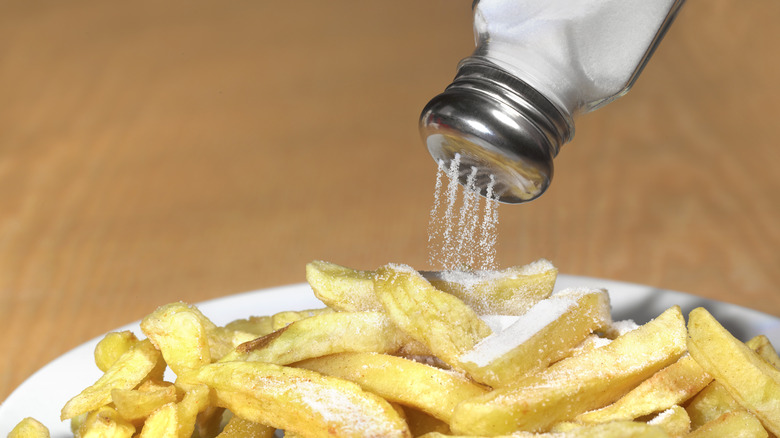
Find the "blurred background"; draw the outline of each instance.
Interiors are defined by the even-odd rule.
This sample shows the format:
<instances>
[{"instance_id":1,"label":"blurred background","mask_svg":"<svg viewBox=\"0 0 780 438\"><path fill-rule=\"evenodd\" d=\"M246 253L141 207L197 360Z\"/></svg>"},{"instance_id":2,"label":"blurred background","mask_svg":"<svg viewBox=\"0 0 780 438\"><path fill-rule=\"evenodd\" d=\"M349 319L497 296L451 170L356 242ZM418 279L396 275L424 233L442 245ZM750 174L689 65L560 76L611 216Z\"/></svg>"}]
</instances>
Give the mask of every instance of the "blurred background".
<instances>
[{"instance_id":1,"label":"blurred background","mask_svg":"<svg viewBox=\"0 0 780 438\"><path fill-rule=\"evenodd\" d=\"M317 258L365 270L396 261L427 269L427 223L433 200L435 165L418 138L417 119L422 106L451 81L458 61L473 51L471 1L448 0L228 2L138 0L132 2L9 0L0 3L0 333L0 400L38 368L85 340L142 317L159 305L176 300L195 302L246 291L304 281L304 264ZM776 121L779 102L780 1L689 0L634 88L626 97L578 120L574 140L558 155L553 186L542 198L522 206L501 206L497 254L502 267L548 258L564 273L636 282L729 302L780 315L780 171Z\"/></svg>"}]
</instances>

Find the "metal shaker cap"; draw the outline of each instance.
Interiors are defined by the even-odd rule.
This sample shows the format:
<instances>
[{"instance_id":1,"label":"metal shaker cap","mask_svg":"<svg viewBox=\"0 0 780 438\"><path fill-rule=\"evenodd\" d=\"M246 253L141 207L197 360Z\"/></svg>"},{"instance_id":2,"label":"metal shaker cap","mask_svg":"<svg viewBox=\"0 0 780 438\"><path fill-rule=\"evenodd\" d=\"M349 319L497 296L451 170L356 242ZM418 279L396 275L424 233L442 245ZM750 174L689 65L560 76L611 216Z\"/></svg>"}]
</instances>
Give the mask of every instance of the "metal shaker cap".
<instances>
[{"instance_id":1,"label":"metal shaker cap","mask_svg":"<svg viewBox=\"0 0 780 438\"><path fill-rule=\"evenodd\" d=\"M473 168L477 169L476 188L486 197L489 180L494 177L493 193L501 203L521 203L535 199L547 189L553 177L553 160L562 145L573 136L573 122L545 97L523 81L483 58L473 56L461 62L455 79L446 89L427 104L420 117L420 133L433 159L446 165L458 155L460 162L460 183L464 185Z\"/></svg>"}]
</instances>

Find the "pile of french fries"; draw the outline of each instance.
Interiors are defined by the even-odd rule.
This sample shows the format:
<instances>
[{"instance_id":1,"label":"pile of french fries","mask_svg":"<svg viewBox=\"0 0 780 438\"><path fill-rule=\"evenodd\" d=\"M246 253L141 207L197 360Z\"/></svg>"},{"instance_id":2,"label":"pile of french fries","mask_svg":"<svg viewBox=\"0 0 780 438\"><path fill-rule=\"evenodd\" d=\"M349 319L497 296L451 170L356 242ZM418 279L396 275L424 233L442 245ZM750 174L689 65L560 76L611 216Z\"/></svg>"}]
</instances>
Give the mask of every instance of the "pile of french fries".
<instances>
[{"instance_id":1,"label":"pile of french fries","mask_svg":"<svg viewBox=\"0 0 780 438\"><path fill-rule=\"evenodd\" d=\"M743 343L733 337L702 307L689 313L687 326L679 307L674 306L643 326L612 322L607 291L576 289L552 293L558 270L542 259L532 264L488 273L419 272L405 265L386 265L374 271L359 271L321 261L307 265L307 279L324 308L251 317L218 327L193 306L182 303L167 304L141 320L142 339L132 332L109 332L95 348L95 363L105 374L66 403L61 413L77 437L274 437L425 437L738 437L780 436L780 359L766 337L760 336ZM45 427L31 417L20 422L8 438L49 436Z\"/></svg>"}]
</instances>

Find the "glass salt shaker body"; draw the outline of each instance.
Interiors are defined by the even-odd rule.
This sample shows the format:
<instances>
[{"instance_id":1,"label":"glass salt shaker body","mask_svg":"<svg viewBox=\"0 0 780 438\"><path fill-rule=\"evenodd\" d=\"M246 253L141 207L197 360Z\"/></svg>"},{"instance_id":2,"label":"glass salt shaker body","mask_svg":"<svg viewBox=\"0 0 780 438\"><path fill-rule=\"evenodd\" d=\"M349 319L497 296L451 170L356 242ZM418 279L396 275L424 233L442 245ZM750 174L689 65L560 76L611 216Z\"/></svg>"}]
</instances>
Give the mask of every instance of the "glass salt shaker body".
<instances>
[{"instance_id":1,"label":"glass salt shaker body","mask_svg":"<svg viewBox=\"0 0 780 438\"><path fill-rule=\"evenodd\" d=\"M446 165L457 155L460 161L462 184L473 167L478 169L476 188L483 195L493 192L500 202L519 203L535 199L548 188L553 174L553 160L562 145L573 138L575 117L600 107L625 94L635 81L675 17L685 0L476 0L474 4L474 27L476 46L474 53L460 63L454 80L446 89L427 104L420 117L421 134L433 158L441 165Z\"/></svg>"}]
</instances>

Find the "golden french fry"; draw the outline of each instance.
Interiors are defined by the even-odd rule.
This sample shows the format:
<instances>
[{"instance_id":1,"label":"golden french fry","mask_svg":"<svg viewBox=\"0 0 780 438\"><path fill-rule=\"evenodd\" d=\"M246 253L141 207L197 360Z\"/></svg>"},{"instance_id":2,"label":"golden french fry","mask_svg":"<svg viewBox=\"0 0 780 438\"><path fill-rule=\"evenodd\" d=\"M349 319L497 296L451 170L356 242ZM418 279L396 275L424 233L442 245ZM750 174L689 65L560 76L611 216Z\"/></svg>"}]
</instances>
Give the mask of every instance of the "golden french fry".
<instances>
[{"instance_id":1,"label":"golden french fry","mask_svg":"<svg viewBox=\"0 0 780 438\"><path fill-rule=\"evenodd\" d=\"M111 392L111 398L116 409L123 418L130 420L136 420L146 418L153 412L166 404L177 402L177 393L176 389L172 384L166 387L153 389L148 391L132 389L113 389Z\"/></svg>"},{"instance_id":2,"label":"golden french fry","mask_svg":"<svg viewBox=\"0 0 780 438\"><path fill-rule=\"evenodd\" d=\"M727 412L742 409L738 402L731 395L725 387L717 381L713 381L708 386L703 389L687 403L685 407L691 420L691 428L694 430L704 424L717 418Z\"/></svg>"},{"instance_id":3,"label":"golden french fry","mask_svg":"<svg viewBox=\"0 0 780 438\"><path fill-rule=\"evenodd\" d=\"M669 438L669 435L660 427L640 422L624 421L615 421L606 423L583 425L570 424L570 427L563 431L546 433L525 432L521 431L505 435L496 435L496 437L503 438ZM447 435L437 432L432 432L423 435L419 438L480 438L483 436L471 435Z\"/></svg>"},{"instance_id":4,"label":"golden french fry","mask_svg":"<svg viewBox=\"0 0 780 438\"><path fill-rule=\"evenodd\" d=\"M679 307L674 306L646 324L619 337L607 345L583 354L562 360L539 372L528 376L511 385L497 389L485 395L464 401L457 406L450 426L455 433L493 436L518 431L545 432L556 422L569 420L581 413L598 408L615 401L654 373L678 359L685 352L685 324Z\"/></svg>"},{"instance_id":5,"label":"golden french fry","mask_svg":"<svg viewBox=\"0 0 780 438\"><path fill-rule=\"evenodd\" d=\"M484 338L470 351L459 357L459 361L470 376L476 380L495 387L503 386L520 378L529 373L546 367L550 364L566 356L567 352L579 344L589 335L608 326L611 322L609 298L605 290L590 290L585 289L564 291L537 303L508 328Z\"/></svg>"},{"instance_id":6,"label":"golden french fry","mask_svg":"<svg viewBox=\"0 0 780 438\"><path fill-rule=\"evenodd\" d=\"M268 315L269 316L251 316L247 318L235 320L225 325L225 329L253 334L256 337L260 337L268 334L274 331L273 325L272 316Z\"/></svg>"},{"instance_id":7,"label":"golden french fry","mask_svg":"<svg viewBox=\"0 0 780 438\"><path fill-rule=\"evenodd\" d=\"M722 438L726 437L763 438L768 436L767 431L762 427L762 423L752 414L744 410L740 409L735 411L726 412L717 418L703 425L686 436L692 438Z\"/></svg>"},{"instance_id":8,"label":"golden french fry","mask_svg":"<svg viewBox=\"0 0 780 438\"><path fill-rule=\"evenodd\" d=\"M758 335L751 339L745 343L748 347L752 349L761 357L777 369L780 369L780 357L766 335Z\"/></svg>"},{"instance_id":9,"label":"golden french fry","mask_svg":"<svg viewBox=\"0 0 780 438\"><path fill-rule=\"evenodd\" d=\"M214 327L207 330L207 335L209 346L209 350L212 361L216 361L233 352L238 345L248 342L258 337L252 333L230 329L225 327Z\"/></svg>"},{"instance_id":10,"label":"golden french fry","mask_svg":"<svg viewBox=\"0 0 780 438\"><path fill-rule=\"evenodd\" d=\"M235 415L230 419L221 433L216 438L273 438L276 430L275 428L250 421Z\"/></svg>"},{"instance_id":11,"label":"golden french fry","mask_svg":"<svg viewBox=\"0 0 780 438\"><path fill-rule=\"evenodd\" d=\"M739 404L752 413L759 419L766 429L776 435L780 435L780 372L743 343L735 338L704 308L696 308L689 314L688 333L688 349L692 357L718 382L723 385Z\"/></svg>"},{"instance_id":12,"label":"golden french fry","mask_svg":"<svg viewBox=\"0 0 780 438\"><path fill-rule=\"evenodd\" d=\"M416 271L407 266L395 265L387 265L377 270L374 285L376 293L383 305L386 313L394 324L413 338L429 348L435 355L453 367L461 369L459 359L462 354L472 349L478 342L492 333L488 325L470 308L462 301L456 297L436 289Z\"/></svg>"},{"instance_id":13,"label":"golden french fry","mask_svg":"<svg viewBox=\"0 0 780 438\"><path fill-rule=\"evenodd\" d=\"M206 384L215 391L218 404L247 420L312 437L410 437L407 426L392 406L382 398L363 390L356 384L341 379L325 376L313 371L259 362L222 362L205 366L182 378L189 381Z\"/></svg>"},{"instance_id":14,"label":"golden french fry","mask_svg":"<svg viewBox=\"0 0 780 438\"><path fill-rule=\"evenodd\" d=\"M211 362L211 355L208 332L216 327L195 307L180 302L163 305L141 321L141 329L151 341L161 352L166 362L173 372L179 375L198 368Z\"/></svg>"},{"instance_id":15,"label":"golden french fry","mask_svg":"<svg viewBox=\"0 0 780 438\"><path fill-rule=\"evenodd\" d=\"M474 383L466 377L424 364L399 357L373 353L342 353L324 357L320 357L296 363L294 366L355 382L365 390L378 395L389 401L416 408L444 421L449 422L456 405L463 400L487 393L486 389Z\"/></svg>"},{"instance_id":16,"label":"golden french fry","mask_svg":"<svg viewBox=\"0 0 780 438\"><path fill-rule=\"evenodd\" d=\"M152 413L147 419L144 424L141 432L138 438L179 438L178 428L179 430L178 411L175 403L170 403L161 407Z\"/></svg>"},{"instance_id":17,"label":"golden french fry","mask_svg":"<svg viewBox=\"0 0 780 438\"><path fill-rule=\"evenodd\" d=\"M129 350L134 345L138 342L138 338L131 331L109 332L96 346L94 353L95 362L99 369L104 372L108 370L113 363L123 354Z\"/></svg>"},{"instance_id":18,"label":"golden french fry","mask_svg":"<svg viewBox=\"0 0 780 438\"><path fill-rule=\"evenodd\" d=\"M42 423L31 417L27 417L22 420L8 433L7 438L50 438L50 431Z\"/></svg>"},{"instance_id":19,"label":"golden french fry","mask_svg":"<svg viewBox=\"0 0 780 438\"><path fill-rule=\"evenodd\" d=\"M196 433L193 435L201 438L214 438L220 433L225 422L225 408L214 405L209 397L209 402L203 410L197 416L195 425L196 427Z\"/></svg>"},{"instance_id":20,"label":"golden french fry","mask_svg":"<svg viewBox=\"0 0 780 438\"><path fill-rule=\"evenodd\" d=\"M314 357L343 352L371 352L392 353L397 352L413 340L393 325L386 315L375 312L336 312L322 314L296 321L277 331L239 346L235 352L226 356L223 361L243 360L272 363L284 365Z\"/></svg>"},{"instance_id":21,"label":"golden french fry","mask_svg":"<svg viewBox=\"0 0 780 438\"><path fill-rule=\"evenodd\" d=\"M521 315L539 301L548 297L552 294L558 271L549 261L542 259L533 263L498 271L428 271L421 272L422 276L429 280L432 285L438 289L451 294L461 299L479 315Z\"/></svg>"},{"instance_id":22,"label":"golden french fry","mask_svg":"<svg viewBox=\"0 0 780 438\"><path fill-rule=\"evenodd\" d=\"M314 261L306 265L306 278L313 291L315 296L329 307L338 311L348 311L352 312L363 311L381 311L383 307L375 295L373 281L374 273L370 271L361 271L352 269L329 262L319 261Z\"/></svg>"},{"instance_id":23,"label":"golden french fry","mask_svg":"<svg viewBox=\"0 0 780 438\"><path fill-rule=\"evenodd\" d=\"M148 339L138 342L118 359L113 364L93 385L85 389L66 403L61 412L61 420L70 419L86 412L93 411L111 402L111 391L115 389L131 389L135 387L148 377L150 373L159 368L159 364L162 363L160 352L156 349Z\"/></svg>"},{"instance_id":24,"label":"golden french fry","mask_svg":"<svg viewBox=\"0 0 780 438\"><path fill-rule=\"evenodd\" d=\"M671 437L680 437L686 435L691 429L691 422L686 410L680 406L674 406L660 413L647 422L648 424L660 427L662 429Z\"/></svg>"},{"instance_id":25,"label":"golden french fry","mask_svg":"<svg viewBox=\"0 0 780 438\"><path fill-rule=\"evenodd\" d=\"M192 436L195 429L198 414L206 408L209 404L210 390L206 385L195 385L189 386L182 400L176 404L178 428L178 438L188 438Z\"/></svg>"},{"instance_id":26,"label":"golden french fry","mask_svg":"<svg viewBox=\"0 0 780 438\"><path fill-rule=\"evenodd\" d=\"M131 438L135 433L135 427L129 422L121 417L114 408L103 406L89 413L83 423L80 425L77 436L80 438Z\"/></svg>"},{"instance_id":27,"label":"golden french fry","mask_svg":"<svg viewBox=\"0 0 780 438\"><path fill-rule=\"evenodd\" d=\"M320 309L312 309L301 311L285 311L277 313L271 316L271 325L274 331L281 329L294 322L311 317L323 314L332 313L335 311L330 308L322 308Z\"/></svg>"},{"instance_id":28,"label":"golden french fry","mask_svg":"<svg viewBox=\"0 0 780 438\"><path fill-rule=\"evenodd\" d=\"M694 359L688 355L684 355L676 362L659 371L626 394L614 403L608 406L581 414L575 418L576 422L593 423L620 420L630 420L655 413L661 412L681 404L698 393L712 381L712 377L704 371Z\"/></svg>"}]
</instances>

